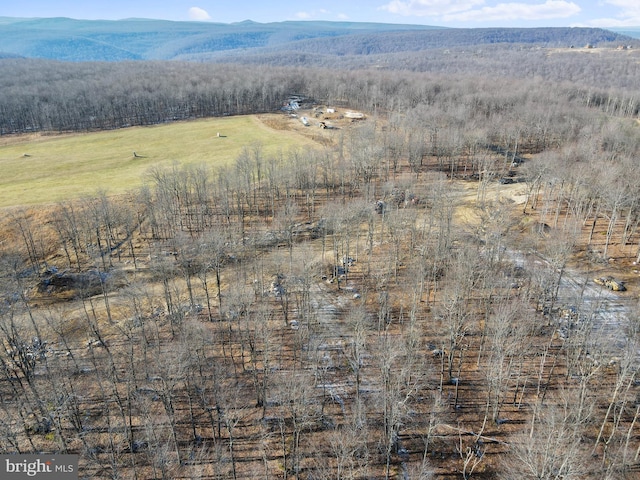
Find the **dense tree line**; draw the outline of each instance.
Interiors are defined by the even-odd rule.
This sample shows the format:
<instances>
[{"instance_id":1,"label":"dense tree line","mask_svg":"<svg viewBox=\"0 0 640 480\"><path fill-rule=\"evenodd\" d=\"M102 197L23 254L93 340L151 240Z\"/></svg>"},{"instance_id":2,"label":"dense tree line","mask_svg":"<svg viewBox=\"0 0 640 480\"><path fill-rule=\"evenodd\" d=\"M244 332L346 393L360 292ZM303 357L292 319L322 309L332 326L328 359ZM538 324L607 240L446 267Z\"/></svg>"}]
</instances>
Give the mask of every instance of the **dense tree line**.
<instances>
[{"instance_id":1,"label":"dense tree line","mask_svg":"<svg viewBox=\"0 0 640 480\"><path fill-rule=\"evenodd\" d=\"M276 110L289 93L299 91L299 80L284 70L274 70L264 76L254 69L230 65L224 66L204 66L182 63L136 63L68 64L57 62L26 60L4 60L2 67L3 94L0 104L2 123L0 130L3 134L31 131L75 131L119 128L135 125L146 125L201 117L243 114Z\"/></svg>"},{"instance_id":2,"label":"dense tree line","mask_svg":"<svg viewBox=\"0 0 640 480\"><path fill-rule=\"evenodd\" d=\"M303 67L307 57L293 67L284 67L170 62L73 64L33 60L3 59L0 71L0 134L34 131L75 131L118 128L134 125L146 125L193 118L277 111L291 94L301 93L318 102L349 105L370 111L399 112L420 105L439 105L438 109L457 110L460 117L494 117L502 110L518 105L523 112L540 110L534 104L555 106L573 112L584 106L595 108L616 116L631 117L638 115L640 102L636 84L639 62L629 62L629 52L611 52L605 55L562 53L547 54L544 50L524 50L510 47L470 52L434 50L430 55L405 56L395 55L391 64L382 63L383 69L357 70Z\"/></svg>"}]
</instances>

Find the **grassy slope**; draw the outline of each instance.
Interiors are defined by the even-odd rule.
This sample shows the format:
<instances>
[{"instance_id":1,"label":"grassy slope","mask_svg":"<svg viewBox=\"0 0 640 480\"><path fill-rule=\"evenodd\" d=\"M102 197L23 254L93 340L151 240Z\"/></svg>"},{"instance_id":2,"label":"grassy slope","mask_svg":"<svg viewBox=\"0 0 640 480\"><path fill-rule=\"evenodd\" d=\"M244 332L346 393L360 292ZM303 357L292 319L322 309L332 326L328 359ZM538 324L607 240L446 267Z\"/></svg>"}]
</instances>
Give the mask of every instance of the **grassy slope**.
<instances>
[{"instance_id":1,"label":"grassy slope","mask_svg":"<svg viewBox=\"0 0 640 480\"><path fill-rule=\"evenodd\" d=\"M77 135L0 138L0 207L47 203L94 194L102 189L111 194L122 193L141 184L145 173L153 166L169 166L176 162L183 164L205 164L211 166L228 164L234 161L244 148L257 142L261 144L265 155L273 154L298 146L310 144L310 140L293 132L284 132L267 128L257 117L245 116L202 120L149 127L141 127ZM134 158L133 151L145 158Z\"/></svg>"}]
</instances>

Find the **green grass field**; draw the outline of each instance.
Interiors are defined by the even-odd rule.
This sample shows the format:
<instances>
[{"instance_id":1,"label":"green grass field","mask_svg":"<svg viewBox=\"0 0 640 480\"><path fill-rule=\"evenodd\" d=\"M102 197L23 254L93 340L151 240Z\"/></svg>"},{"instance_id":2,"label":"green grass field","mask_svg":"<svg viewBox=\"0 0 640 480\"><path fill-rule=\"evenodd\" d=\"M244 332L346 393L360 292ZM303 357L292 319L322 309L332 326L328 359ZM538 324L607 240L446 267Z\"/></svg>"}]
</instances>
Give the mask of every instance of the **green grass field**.
<instances>
[{"instance_id":1,"label":"green grass field","mask_svg":"<svg viewBox=\"0 0 640 480\"><path fill-rule=\"evenodd\" d=\"M265 156L298 146L311 145L310 140L292 131L275 130L267 127L255 116L240 116L201 120L146 127L140 127L92 133L55 136L29 136L0 140L0 181L0 207L41 204L92 195L101 190L109 194L117 194L132 190L143 183L144 175L153 166L169 166L176 162L183 165L192 164L213 166L233 163L245 147L259 143ZM134 157L134 150L139 157Z\"/></svg>"}]
</instances>

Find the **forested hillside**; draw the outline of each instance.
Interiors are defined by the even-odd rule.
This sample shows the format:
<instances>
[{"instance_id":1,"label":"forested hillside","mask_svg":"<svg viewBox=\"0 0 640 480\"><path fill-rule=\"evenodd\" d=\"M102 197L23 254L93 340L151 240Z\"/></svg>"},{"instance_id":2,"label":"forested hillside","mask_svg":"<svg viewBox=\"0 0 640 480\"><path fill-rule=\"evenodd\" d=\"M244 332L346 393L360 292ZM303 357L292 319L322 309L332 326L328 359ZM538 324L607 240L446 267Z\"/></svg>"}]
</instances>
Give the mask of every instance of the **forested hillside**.
<instances>
[{"instance_id":1,"label":"forested hillside","mask_svg":"<svg viewBox=\"0 0 640 480\"><path fill-rule=\"evenodd\" d=\"M203 147L202 163L151 165L136 188L122 195L110 193L108 171L102 189L93 195L29 207L20 200L0 213L0 444L6 453L78 453L83 478L316 479L335 478L632 480L640 470L639 344L640 180L636 162L640 155L640 98L638 49L500 44L444 47L423 51L364 51L370 32L354 37L341 58L319 50L312 40L297 44L310 51L288 56L279 52L223 63L141 61L74 63L36 59L0 59L0 171L8 145L25 167L17 173L24 182L33 163L29 145L130 127L180 121L183 128L206 116L253 115L244 146L233 162L219 164L212 148ZM253 138L256 130L308 140L293 147L268 150ZM202 145L228 141L224 131L210 131ZM139 151L117 162L152 161Z\"/></svg>"},{"instance_id":2,"label":"forested hillside","mask_svg":"<svg viewBox=\"0 0 640 480\"><path fill-rule=\"evenodd\" d=\"M251 54L266 53L303 53L316 54L320 53L331 56L358 55L371 55L393 53L423 51L456 47L476 47L497 44L510 44L520 48L526 48L534 45L540 47L563 47L591 45L608 46L631 42L637 44L637 40L604 29L584 28L571 29L567 28L499 28L487 29L478 28L474 29L436 29L420 31L376 32L337 37L303 40L267 48L261 48ZM208 54L201 54L200 58L214 58L218 52L214 50Z\"/></svg>"},{"instance_id":3,"label":"forested hillside","mask_svg":"<svg viewBox=\"0 0 640 480\"><path fill-rule=\"evenodd\" d=\"M337 22L288 22L265 24L248 21L231 24L188 22L176 22L141 19L132 19L117 21L90 21L65 18L33 19L14 19L4 17L0 23L0 43L4 51L28 57L75 61L104 61L177 59L181 56L196 55L205 52L233 50L237 52L260 47L281 45L309 38L323 38L347 36L369 31L379 34L390 31L423 30L436 27L404 25Z\"/></svg>"},{"instance_id":4,"label":"forested hillside","mask_svg":"<svg viewBox=\"0 0 640 480\"><path fill-rule=\"evenodd\" d=\"M637 80L640 76L640 49L622 50L610 49L525 49L506 46L486 46L473 49L434 50L428 55L419 52L368 57L364 65L360 57L346 56L339 61L307 56L260 56L253 58L257 63L240 64L171 62L75 63L20 59L0 59L0 134L40 131L78 131L160 123L194 118L277 111L293 93L302 92L313 101L345 104L370 111L405 112L420 105L450 105L474 118L480 109L518 108L527 111L524 105L534 102L544 105L564 104L567 109L584 106L629 117L637 116L640 100Z\"/></svg>"},{"instance_id":5,"label":"forested hillside","mask_svg":"<svg viewBox=\"0 0 640 480\"><path fill-rule=\"evenodd\" d=\"M135 19L116 21L91 21L63 18L41 19L15 19L0 18L0 51L25 57L73 61L177 60L209 60L225 53L232 53L236 60L247 55L277 55L283 58L296 53L328 55L335 58L345 55L366 55L417 51L470 45L501 44L536 45L546 47L562 47L591 45L602 46L635 43L639 40L606 30L593 28L539 28L449 29L419 25L338 22L313 22L293 21L264 24L248 21L231 24L181 22Z\"/></svg>"}]
</instances>

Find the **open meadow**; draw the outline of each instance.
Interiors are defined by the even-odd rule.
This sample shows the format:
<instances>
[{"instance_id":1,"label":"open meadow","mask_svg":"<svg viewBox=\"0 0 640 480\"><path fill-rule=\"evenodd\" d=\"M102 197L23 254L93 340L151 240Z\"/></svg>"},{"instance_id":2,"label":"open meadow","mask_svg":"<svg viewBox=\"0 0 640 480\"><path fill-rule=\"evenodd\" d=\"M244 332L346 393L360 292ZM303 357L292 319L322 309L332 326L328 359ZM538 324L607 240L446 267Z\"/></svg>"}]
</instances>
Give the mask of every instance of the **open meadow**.
<instances>
[{"instance_id":1,"label":"open meadow","mask_svg":"<svg viewBox=\"0 0 640 480\"><path fill-rule=\"evenodd\" d=\"M286 132L270 128L256 116L235 116L96 132L54 135L40 134L13 136L0 139L0 207L51 203L95 194L100 191L110 194L117 194L132 190L143 183L144 176L153 167L166 167L176 163L180 165L202 165L208 167L224 166L233 163L245 148L258 144L266 156L314 143L293 131Z\"/></svg>"}]
</instances>

